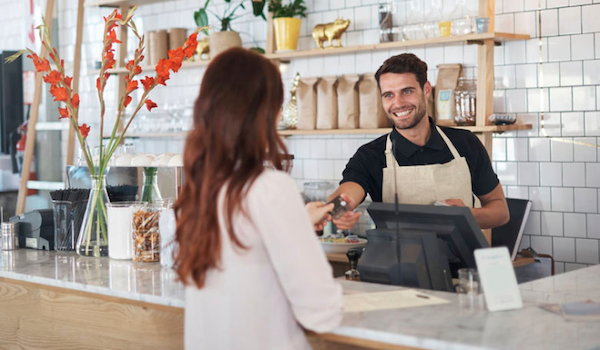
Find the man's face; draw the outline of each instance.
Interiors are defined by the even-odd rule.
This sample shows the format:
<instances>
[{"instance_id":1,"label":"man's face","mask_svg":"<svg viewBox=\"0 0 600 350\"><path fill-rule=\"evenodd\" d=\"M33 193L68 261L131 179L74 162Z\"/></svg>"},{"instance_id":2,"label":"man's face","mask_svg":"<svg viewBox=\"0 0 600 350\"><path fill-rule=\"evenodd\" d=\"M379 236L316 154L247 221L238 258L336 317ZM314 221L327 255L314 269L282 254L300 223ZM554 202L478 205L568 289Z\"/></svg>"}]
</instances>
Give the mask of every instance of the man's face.
<instances>
[{"instance_id":1,"label":"man's face","mask_svg":"<svg viewBox=\"0 0 600 350\"><path fill-rule=\"evenodd\" d=\"M431 92L431 85L427 81L422 90L414 73L386 73L380 76L380 85L382 100L382 104L387 116L393 123L396 128L401 130L410 129L418 125L426 114L426 101Z\"/></svg>"}]
</instances>

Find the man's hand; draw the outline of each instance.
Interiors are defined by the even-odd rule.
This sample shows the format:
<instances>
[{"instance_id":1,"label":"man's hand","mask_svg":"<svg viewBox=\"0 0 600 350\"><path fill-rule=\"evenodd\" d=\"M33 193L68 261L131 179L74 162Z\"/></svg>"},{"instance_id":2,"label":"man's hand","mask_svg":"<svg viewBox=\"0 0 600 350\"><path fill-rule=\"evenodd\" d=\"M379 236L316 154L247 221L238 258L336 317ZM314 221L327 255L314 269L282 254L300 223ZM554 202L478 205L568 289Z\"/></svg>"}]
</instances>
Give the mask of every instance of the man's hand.
<instances>
[{"instance_id":1,"label":"man's hand","mask_svg":"<svg viewBox=\"0 0 600 350\"><path fill-rule=\"evenodd\" d=\"M306 204L306 209L309 214L310 219L314 226L315 231L321 231L329 219L330 221L332 217L328 214L334 209L334 203L327 204L323 202L310 202Z\"/></svg>"},{"instance_id":2,"label":"man's hand","mask_svg":"<svg viewBox=\"0 0 600 350\"><path fill-rule=\"evenodd\" d=\"M341 197L348 203L349 211L347 212L339 218L333 220L333 224L334 223L338 229L345 230L351 230L354 225L358 222L362 214L361 212L353 212L357 205L357 203L349 196L343 193L342 192Z\"/></svg>"},{"instance_id":3,"label":"man's hand","mask_svg":"<svg viewBox=\"0 0 600 350\"><path fill-rule=\"evenodd\" d=\"M462 199L447 199L439 202L444 203L450 206L465 207L466 207L466 205Z\"/></svg>"}]
</instances>

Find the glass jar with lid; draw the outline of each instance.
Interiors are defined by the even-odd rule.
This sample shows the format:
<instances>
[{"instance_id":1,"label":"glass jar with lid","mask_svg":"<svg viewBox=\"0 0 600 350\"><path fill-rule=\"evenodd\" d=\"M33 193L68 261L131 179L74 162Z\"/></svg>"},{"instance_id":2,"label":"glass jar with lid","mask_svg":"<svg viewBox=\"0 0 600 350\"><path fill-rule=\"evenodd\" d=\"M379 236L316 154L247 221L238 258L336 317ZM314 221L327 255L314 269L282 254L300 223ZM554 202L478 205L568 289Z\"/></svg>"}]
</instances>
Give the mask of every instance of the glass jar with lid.
<instances>
[{"instance_id":1,"label":"glass jar with lid","mask_svg":"<svg viewBox=\"0 0 600 350\"><path fill-rule=\"evenodd\" d=\"M459 82L455 92L455 105L456 113L454 117L455 123L460 126L474 126L476 121L476 100L477 91L476 80L463 77L459 77Z\"/></svg>"}]
</instances>

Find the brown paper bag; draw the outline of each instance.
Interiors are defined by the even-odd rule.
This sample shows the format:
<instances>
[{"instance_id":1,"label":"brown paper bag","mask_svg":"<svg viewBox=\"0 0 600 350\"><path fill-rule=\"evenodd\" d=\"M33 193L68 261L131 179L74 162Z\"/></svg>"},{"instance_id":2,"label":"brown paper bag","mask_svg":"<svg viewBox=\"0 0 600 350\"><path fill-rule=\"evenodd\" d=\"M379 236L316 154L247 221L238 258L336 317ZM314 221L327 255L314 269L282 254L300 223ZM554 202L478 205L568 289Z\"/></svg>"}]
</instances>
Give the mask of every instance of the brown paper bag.
<instances>
[{"instance_id":1,"label":"brown paper bag","mask_svg":"<svg viewBox=\"0 0 600 350\"><path fill-rule=\"evenodd\" d=\"M338 97L337 101L338 107L338 129L356 129L359 125L359 115L360 111L359 102L358 83L360 79L359 75L355 74L351 74L349 75L344 75L338 80L337 89L337 93Z\"/></svg>"},{"instance_id":2,"label":"brown paper bag","mask_svg":"<svg viewBox=\"0 0 600 350\"><path fill-rule=\"evenodd\" d=\"M301 78L298 85L296 92L298 111L298 124L297 128L301 130L314 130L316 127L317 100L316 84L320 78L316 77L310 77L308 78Z\"/></svg>"},{"instance_id":3,"label":"brown paper bag","mask_svg":"<svg viewBox=\"0 0 600 350\"><path fill-rule=\"evenodd\" d=\"M436 113L435 120L437 125L443 125L447 126L456 125L454 118L456 111L454 99L455 91L458 83L458 79L462 74L462 64L441 64L437 66L439 70L438 73L435 91L435 106Z\"/></svg>"},{"instance_id":4,"label":"brown paper bag","mask_svg":"<svg viewBox=\"0 0 600 350\"><path fill-rule=\"evenodd\" d=\"M316 125L317 129L338 129L338 115L337 94L336 90L337 82L337 76L326 76L321 78L319 82L316 84L317 88L317 123Z\"/></svg>"},{"instance_id":5,"label":"brown paper bag","mask_svg":"<svg viewBox=\"0 0 600 350\"><path fill-rule=\"evenodd\" d=\"M382 106L380 90L379 89L373 73L367 73L369 74L364 74L362 79L359 83L359 106L360 110L359 121L359 125L361 129L371 129L388 127L389 123Z\"/></svg>"},{"instance_id":6,"label":"brown paper bag","mask_svg":"<svg viewBox=\"0 0 600 350\"><path fill-rule=\"evenodd\" d=\"M166 30L160 30L151 32L149 38L150 48L150 65L155 66L161 58L168 58L168 34Z\"/></svg>"},{"instance_id":7,"label":"brown paper bag","mask_svg":"<svg viewBox=\"0 0 600 350\"><path fill-rule=\"evenodd\" d=\"M184 28L172 28L168 30L168 36L169 50L173 50L184 45L187 38L186 39L186 34L187 30Z\"/></svg>"}]
</instances>

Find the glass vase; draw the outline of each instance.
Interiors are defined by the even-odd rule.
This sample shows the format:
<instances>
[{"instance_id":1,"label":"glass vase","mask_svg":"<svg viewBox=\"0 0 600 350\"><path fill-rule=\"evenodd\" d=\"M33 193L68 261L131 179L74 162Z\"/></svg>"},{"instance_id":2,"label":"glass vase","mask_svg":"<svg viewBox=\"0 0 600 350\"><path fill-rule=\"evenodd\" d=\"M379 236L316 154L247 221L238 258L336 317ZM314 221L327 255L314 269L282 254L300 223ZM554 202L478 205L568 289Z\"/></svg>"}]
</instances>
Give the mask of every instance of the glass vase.
<instances>
[{"instance_id":1,"label":"glass vase","mask_svg":"<svg viewBox=\"0 0 600 350\"><path fill-rule=\"evenodd\" d=\"M107 214L106 206L109 202L106 187L106 179L104 174L100 175L92 175L92 184L87 205L76 246L77 253L81 256L99 257L108 256Z\"/></svg>"},{"instance_id":2,"label":"glass vase","mask_svg":"<svg viewBox=\"0 0 600 350\"><path fill-rule=\"evenodd\" d=\"M157 167L145 167L143 174L144 179L143 180L142 194L141 201L149 203L149 204L162 202L162 197L158 186Z\"/></svg>"}]
</instances>

